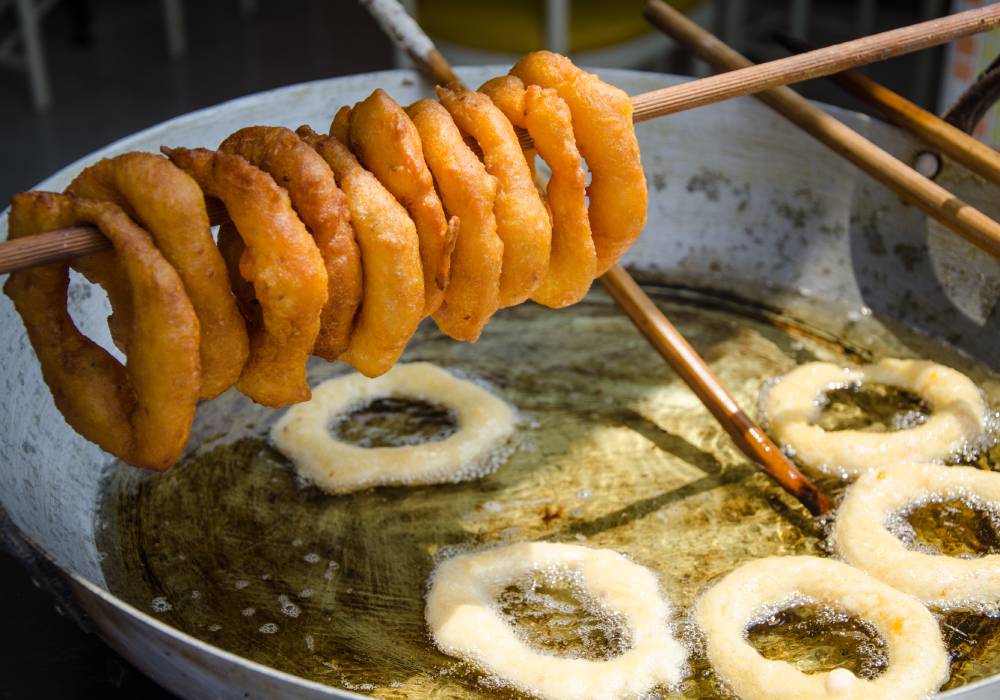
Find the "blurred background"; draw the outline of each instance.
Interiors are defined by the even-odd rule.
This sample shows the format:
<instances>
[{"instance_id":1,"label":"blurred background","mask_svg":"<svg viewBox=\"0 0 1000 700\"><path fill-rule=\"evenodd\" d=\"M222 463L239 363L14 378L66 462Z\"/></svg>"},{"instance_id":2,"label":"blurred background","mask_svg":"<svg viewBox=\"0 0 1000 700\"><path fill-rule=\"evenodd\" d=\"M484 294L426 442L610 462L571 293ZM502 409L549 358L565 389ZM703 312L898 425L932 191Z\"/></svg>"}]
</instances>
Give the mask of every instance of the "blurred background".
<instances>
[{"instance_id":1,"label":"blurred background","mask_svg":"<svg viewBox=\"0 0 1000 700\"><path fill-rule=\"evenodd\" d=\"M239 96L291 83L393 67L403 62L363 9L351 0L0 0L0 159L8 166L0 172L0 195L5 203L11 194L30 187L60 167L113 140L176 115ZM668 39L650 29L641 16L642 0L519 0L468 2L464 0L408 0L407 4L453 64L509 63L525 51L545 47L574 55L578 62L593 66L615 66L703 75L707 69L672 48ZM981 4L986 0L671 0L675 5L758 62L787 54L771 37L781 31L822 46ZM963 79L969 81L1000 49L998 35L965 41L953 49L957 63L939 48L868 67L869 75L932 111L941 112L943 96L956 97ZM816 81L801 88L807 96L854 108L860 106L827 82Z\"/></svg>"},{"instance_id":2,"label":"blurred background","mask_svg":"<svg viewBox=\"0 0 1000 700\"><path fill-rule=\"evenodd\" d=\"M236 97L292 83L406 65L367 13L352 0L0 0L0 196L5 204L14 192L28 189L59 168L116 139L175 116ZM642 0L507 0L503 1L411 0L405 3L453 64L511 63L519 54L541 47L568 53L583 65L625 67L702 76L708 69L679 52L641 19ZM31 582L15 561L0 553L0 619L7 621L0 647L0 698L168 697L97 641L76 629ZM822 46L984 4L987 0L670 0L676 6L756 61L788 55L772 38L778 31ZM940 114L994 57L1000 54L1000 33L995 32L865 68L864 73L930 110ZM829 82L815 81L798 87L808 97L862 111L863 107ZM1000 122L995 113L981 123L977 136L1000 145Z\"/></svg>"}]
</instances>

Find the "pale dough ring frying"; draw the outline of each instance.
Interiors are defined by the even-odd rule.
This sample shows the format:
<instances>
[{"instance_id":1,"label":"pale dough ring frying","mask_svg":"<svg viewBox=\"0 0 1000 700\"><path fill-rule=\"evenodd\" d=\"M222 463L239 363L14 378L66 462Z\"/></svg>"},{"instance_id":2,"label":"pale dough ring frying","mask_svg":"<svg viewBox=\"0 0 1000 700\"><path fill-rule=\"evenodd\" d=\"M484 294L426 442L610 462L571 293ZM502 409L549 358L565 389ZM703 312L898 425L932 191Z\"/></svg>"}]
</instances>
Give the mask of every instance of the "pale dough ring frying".
<instances>
[{"instance_id":1,"label":"pale dough ring frying","mask_svg":"<svg viewBox=\"0 0 1000 700\"><path fill-rule=\"evenodd\" d=\"M668 627L672 609L660 590L655 574L614 551L560 543L526 542L457 556L439 563L433 574L424 613L435 643L444 653L468 659L522 691L546 700L609 700L642 695L658 685L672 686L684 678L687 652ZM623 616L631 634L632 645L624 654L605 660L562 657L533 650L497 612L497 595L509 584L534 571L559 569L580 577L583 587L609 610Z\"/></svg>"},{"instance_id":2,"label":"pale dough ring frying","mask_svg":"<svg viewBox=\"0 0 1000 700\"><path fill-rule=\"evenodd\" d=\"M988 411L980 391L970 379L955 370L929 361L887 359L851 371L829 363L814 362L797 367L771 387L764 398L763 407L772 435L777 441L794 449L795 455L803 464L824 471L852 477L893 462L929 462L943 460L984 434ZM822 395L830 389L870 382L894 386L917 394L930 405L931 415L925 423L915 427L888 433L848 430L828 432L813 424L822 412Z\"/></svg>"},{"instance_id":3,"label":"pale dough ring frying","mask_svg":"<svg viewBox=\"0 0 1000 700\"><path fill-rule=\"evenodd\" d=\"M888 586L863 572L838 561L808 556L766 558L750 561L726 576L697 601L696 619L705 636L707 657L718 674L742 700L789 700L833 698L837 700L918 700L937 690L949 675L949 658L936 620L918 599ZM874 625L886 643L889 663L883 673L873 680L858 678L845 669L807 674L787 662L765 659L747 639L746 630L762 613L800 599L841 607Z\"/></svg>"},{"instance_id":4,"label":"pale dough ring frying","mask_svg":"<svg viewBox=\"0 0 1000 700\"><path fill-rule=\"evenodd\" d=\"M949 608L980 604L995 607L1000 603L1000 555L989 555L978 558L963 558L931 554L908 549L901 540L886 527L887 519L908 506L937 499L970 499L995 507L1000 505L1000 473L967 467L947 467L931 464L899 464L866 473L851 487L839 509L834 537L838 553L844 560L897 589L918 597L926 604L942 608Z\"/></svg>"},{"instance_id":5,"label":"pale dough ring frying","mask_svg":"<svg viewBox=\"0 0 1000 700\"><path fill-rule=\"evenodd\" d=\"M301 475L328 493L347 493L383 485L415 485L454 482L473 477L477 467L513 433L516 415L509 405L475 383L461 379L430 363L419 362L397 365L377 379L368 379L357 373L326 381L314 388L312 400L292 407L274 426L270 435L278 449L293 462ZM366 448L335 440L328 427L334 417L378 399L388 397L407 397L441 404L455 412L458 430L450 436L438 441L406 446Z\"/></svg>"}]
</instances>

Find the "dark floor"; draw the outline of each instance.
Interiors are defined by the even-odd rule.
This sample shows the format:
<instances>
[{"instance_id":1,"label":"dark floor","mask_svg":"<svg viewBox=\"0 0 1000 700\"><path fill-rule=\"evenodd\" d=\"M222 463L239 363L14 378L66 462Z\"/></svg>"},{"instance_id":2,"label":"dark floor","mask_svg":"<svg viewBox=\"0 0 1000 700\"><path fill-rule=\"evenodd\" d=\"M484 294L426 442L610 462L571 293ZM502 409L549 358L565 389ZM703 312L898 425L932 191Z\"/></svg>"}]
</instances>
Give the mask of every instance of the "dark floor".
<instances>
[{"instance_id":1,"label":"dark floor","mask_svg":"<svg viewBox=\"0 0 1000 700\"><path fill-rule=\"evenodd\" d=\"M353 0L259 0L259 11L250 17L240 17L237 0L187 3L188 52L181 59L168 59L159 2L155 0L92 0L88 3L64 0L44 23L48 60L53 83L54 107L42 116L31 110L24 78L15 72L0 71L0 182L0 202L31 186L64 165L113 140L176 115L245 94L299 81L392 67L392 47ZM95 638L83 634L58 614L13 560L0 553L0 618L5 624L0 649L0 698L169 698ZM856 3L827 0L813 3L812 40L826 44L851 38L848 16ZM914 95L915 58L908 57L874 67L869 74L904 94ZM914 21L911 1L882 2L878 25L883 29ZM805 86L806 95L849 106L856 106L828 84L818 82ZM91 19L87 36L80 36L79 9L89 7ZM756 58L777 57L779 50L758 47ZM0 33L10 25L11 18L0 16ZM926 91L932 98L935 86Z\"/></svg>"}]
</instances>

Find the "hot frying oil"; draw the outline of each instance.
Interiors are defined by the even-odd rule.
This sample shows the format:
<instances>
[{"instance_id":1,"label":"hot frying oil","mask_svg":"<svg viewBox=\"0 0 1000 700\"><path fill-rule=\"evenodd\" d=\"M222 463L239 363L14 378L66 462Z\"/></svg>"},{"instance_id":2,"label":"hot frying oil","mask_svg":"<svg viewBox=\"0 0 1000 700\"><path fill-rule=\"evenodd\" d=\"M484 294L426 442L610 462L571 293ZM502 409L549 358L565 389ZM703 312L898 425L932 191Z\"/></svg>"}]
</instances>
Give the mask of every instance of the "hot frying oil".
<instances>
[{"instance_id":1,"label":"hot frying oil","mask_svg":"<svg viewBox=\"0 0 1000 700\"><path fill-rule=\"evenodd\" d=\"M267 441L268 429L280 413L262 408L232 391L200 408L190 453L182 464L159 476L115 467L109 477L101 516L104 575L112 592L163 621L213 645L311 680L384 698L517 698L517 694L460 661L437 652L429 639L423 616L426 581L438 557L513 541L545 540L616 549L656 573L676 613L671 623L691 652L688 676L677 689L658 688L653 696L700 698L728 697L701 653L702 641L689 616L694 602L704 589L746 560L773 555L828 555L827 529L751 466L690 392L602 293L594 292L581 304L557 312L527 304L498 313L477 344L456 343L424 323L403 359L430 361L489 387L517 408L521 420L514 449L495 473L468 483L372 490L345 496L328 496L298 479L290 465ZM652 287L647 290L751 413L764 382L806 361L865 362L887 357L923 357L954 366L982 386L992 407L1000 406L1000 378L942 345L870 316L847 324L844 309L798 300L796 317L709 294ZM599 659L619 655L632 643L626 626L572 582L532 578L510 582L495 607L526 643L543 653ZM870 626L840 610L804 602L752 624L747 637L767 658L789 660L807 673L843 666L866 678L885 668L884 642ZM391 398L361 406L330 423L331 433L356 445L387 446L441 440L459 428L447 406ZM918 424L929 410L916 396L879 386L830 393L820 423L829 429L892 430ZM996 550L992 516L954 503L921 506L907 515L916 546L931 546L949 554ZM942 629L954 657L951 687L1000 672L1000 623L966 611L942 616ZM1000 452L972 451L962 459L983 468L996 468ZM317 361L309 367L313 384L349 368ZM844 482L822 477L819 485L835 498L843 492Z\"/></svg>"},{"instance_id":2,"label":"hot frying oil","mask_svg":"<svg viewBox=\"0 0 1000 700\"><path fill-rule=\"evenodd\" d=\"M873 679L879 676L889 664L885 643L873 626L841 609L808 601L786 608L756 622L747 629L748 639L765 658L777 660L788 660L805 673L831 671L836 668L846 668L860 678ZM809 652L789 658L788 649L799 645L803 639L809 640Z\"/></svg>"},{"instance_id":3,"label":"hot frying oil","mask_svg":"<svg viewBox=\"0 0 1000 700\"><path fill-rule=\"evenodd\" d=\"M899 388L878 384L864 384L847 388L839 388L826 393L824 409L815 424L827 431L846 430L860 430L872 432L889 432L918 426L929 418L929 408L925 402L915 395Z\"/></svg>"}]
</instances>

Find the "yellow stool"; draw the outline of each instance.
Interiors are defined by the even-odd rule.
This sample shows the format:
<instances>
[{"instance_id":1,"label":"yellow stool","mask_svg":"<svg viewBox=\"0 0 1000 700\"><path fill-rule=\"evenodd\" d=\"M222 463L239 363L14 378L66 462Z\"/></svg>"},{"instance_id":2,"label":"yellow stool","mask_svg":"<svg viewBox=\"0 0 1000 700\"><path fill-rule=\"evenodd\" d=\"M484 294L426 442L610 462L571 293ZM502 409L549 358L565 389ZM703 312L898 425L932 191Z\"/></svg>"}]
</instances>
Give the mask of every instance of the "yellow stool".
<instances>
[{"instance_id":1,"label":"yellow stool","mask_svg":"<svg viewBox=\"0 0 1000 700\"><path fill-rule=\"evenodd\" d=\"M526 52L543 48L574 56L575 61L584 64L625 67L635 67L663 55L671 45L670 41L652 29L642 16L643 0L507 0L503 2L456 0L413 0L406 4L445 56L455 64L509 63ZM671 0L672 6L689 13L707 3L702 0Z\"/></svg>"}]
</instances>

